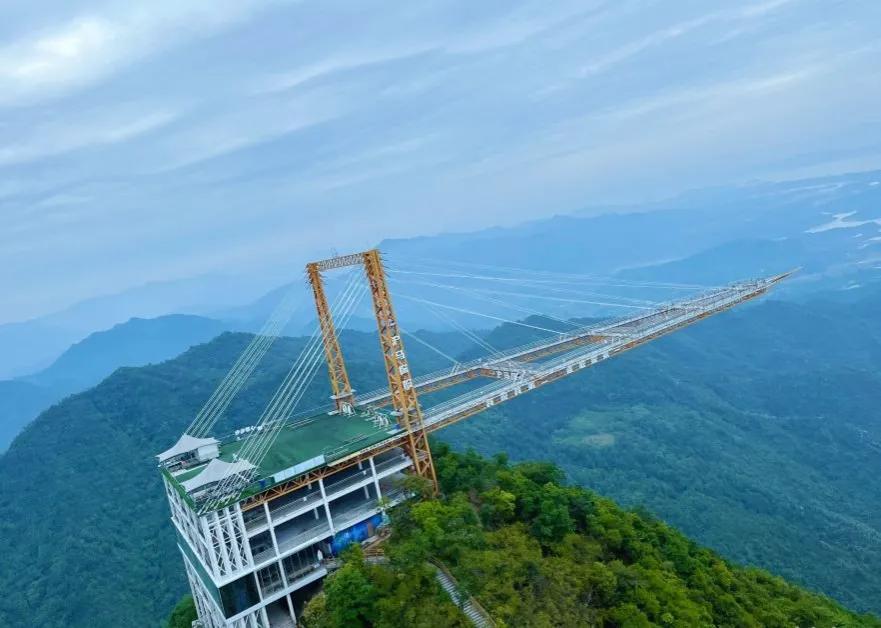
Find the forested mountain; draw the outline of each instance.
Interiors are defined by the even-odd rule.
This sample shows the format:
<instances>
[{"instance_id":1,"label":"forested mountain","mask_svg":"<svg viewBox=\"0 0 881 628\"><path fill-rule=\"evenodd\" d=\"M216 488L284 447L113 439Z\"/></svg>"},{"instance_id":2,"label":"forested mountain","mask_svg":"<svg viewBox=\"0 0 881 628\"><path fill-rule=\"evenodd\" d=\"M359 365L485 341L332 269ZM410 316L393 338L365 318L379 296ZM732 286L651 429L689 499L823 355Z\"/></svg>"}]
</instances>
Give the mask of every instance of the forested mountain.
<instances>
[{"instance_id":1,"label":"forested mountain","mask_svg":"<svg viewBox=\"0 0 881 628\"><path fill-rule=\"evenodd\" d=\"M881 296L875 293L849 303L818 301L807 305L768 301L722 315L449 428L438 435L458 448L472 447L489 454L507 450L512 460L547 459L561 465L571 481L631 506L641 505L729 559L758 566L832 596L854 610L881 610L881 544L876 522L880 520L881 426L879 422L881 339L875 317ZM21 595L0 596L0 625L83 626L156 626L186 589L153 456L173 442L249 339L244 334L225 334L166 363L119 370L95 388L57 404L28 426L0 461L0 585ZM285 338L276 345L229 412L231 419L217 430L255 420L303 342ZM375 336L350 332L343 341L355 388L364 391L383 384ZM441 357L416 343L407 344L414 367L426 372L444 364ZM524 340L532 330L502 326L489 337L496 347ZM460 356L470 351L457 336L434 334L430 342ZM319 377L302 408L327 398L326 384Z\"/></svg>"},{"instance_id":2,"label":"forested mountain","mask_svg":"<svg viewBox=\"0 0 881 628\"><path fill-rule=\"evenodd\" d=\"M94 388L59 402L26 427L0 461L0 585L17 594L0 596L0 626L145 628L158 625L186 588L154 456L173 443L251 338L245 334L226 333L163 364L120 369ZM303 339L278 340L228 414L232 419L216 427L223 434L234 424L253 423L303 346ZM355 387L366 391L384 383L376 338L372 335L355 333L343 335ZM317 378L301 408L325 402L329 393L324 378ZM415 360L434 368L436 356L416 345L409 351Z\"/></svg>"},{"instance_id":3,"label":"forested mountain","mask_svg":"<svg viewBox=\"0 0 881 628\"><path fill-rule=\"evenodd\" d=\"M0 455L12 441L24 425L35 417L59 398L59 394L49 388L25 381L15 380L0 381Z\"/></svg>"},{"instance_id":4,"label":"forested mountain","mask_svg":"<svg viewBox=\"0 0 881 628\"><path fill-rule=\"evenodd\" d=\"M177 280L159 281L136 286L117 293L85 299L62 310L24 321L0 324L0 380L30 375L50 365L74 343L84 340L91 334L120 325L133 318L154 319L173 314L185 314L219 318L212 313L251 301L265 291L266 281L263 277L240 277L224 275L202 275Z\"/></svg>"},{"instance_id":5,"label":"forested mountain","mask_svg":"<svg viewBox=\"0 0 881 628\"><path fill-rule=\"evenodd\" d=\"M104 331L97 332L70 347L49 367L25 379L31 382L69 392L81 390L97 383L121 366L139 366L145 364L161 362L177 355L191 346L205 342L226 330L227 326L221 321L199 316L175 314L150 319L134 318Z\"/></svg>"},{"instance_id":6,"label":"forested mountain","mask_svg":"<svg viewBox=\"0 0 881 628\"><path fill-rule=\"evenodd\" d=\"M412 500L392 510L392 537L384 545L386 563L367 564L357 545L348 551L341 569L327 578L323 592L311 600L302 616L306 628L346 628L465 627L472 625L441 589L435 577L436 565L451 571L464 595L474 597L499 626L545 627L556 626L702 626L770 628L796 626L881 626L881 619L850 613L828 599L806 592L760 570L732 565L645 512L628 512L588 490L564 484L561 471L551 464L530 462L511 466L504 455L490 460L471 454L455 454L443 446L433 448L443 498Z\"/></svg>"},{"instance_id":7,"label":"forested mountain","mask_svg":"<svg viewBox=\"0 0 881 628\"><path fill-rule=\"evenodd\" d=\"M189 347L207 341L226 329L227 325L217 320L203 317L186 315L170 315L151 319L133 319L115 326L108 330L94 333L72 346L48 367L30 376L14 380L0 381L0 451L4 450L25 424L51 405L70 393L78 392L96 384L122 366L136 366L161 362L177 355Z\"/></svg>"},{"instance_id":8,"label":"forested mountain","mask_svg":"<svg viewBox=\"0 0 881 628\"><path fill-rule=\"evenodd\" d=\"M460 446L473 446L485 454L504 450L514 458L537 458L557 461L572 480L629 506L645 506L693 538L741 562L763 566L780 575L828 593L853 608L881 610L881 585L875 576L881 568L881 488L876 479L881 471L881 372L881 328L877 321L881 291L852 303L815 301L802 305L770 301L715 318L587 372L581 379L569 378L544 391L488 411L479 421L467 421L447 429L443 439ZM531 331L518 329L522 341Z\"/></svg>"}]
</instances>

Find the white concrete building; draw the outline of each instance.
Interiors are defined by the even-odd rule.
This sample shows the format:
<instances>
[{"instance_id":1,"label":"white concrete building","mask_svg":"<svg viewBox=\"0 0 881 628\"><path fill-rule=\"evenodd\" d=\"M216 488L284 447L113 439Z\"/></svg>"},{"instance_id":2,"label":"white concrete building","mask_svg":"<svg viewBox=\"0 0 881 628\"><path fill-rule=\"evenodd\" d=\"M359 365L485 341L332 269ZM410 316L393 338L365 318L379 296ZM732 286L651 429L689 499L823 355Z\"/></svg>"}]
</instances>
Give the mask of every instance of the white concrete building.
<instances>
[{"instance_id":1,"label":"white concrete building","mask_svg":"<svg viewBox=\"0 0 881 628\"><path fill-rule=\"evenodd\" d=\"M205 442L191 442L204 453L177 446L161 455L161 469L179 546L201 624L205 628L276 628L296 626L296 615L327 573L323 562L347 544L371 536L383 520L384 510L406 497L400 482L413 463L401 448L384 446L395 431L364 412L345 415L331 413L284 427L261 468L254 468L250 485L234 503L206 512L200 497L229 472L248 468L234 456L242 441L232 439L218 444L215 458L205 461Z\"/></svg>"}]
</instances>

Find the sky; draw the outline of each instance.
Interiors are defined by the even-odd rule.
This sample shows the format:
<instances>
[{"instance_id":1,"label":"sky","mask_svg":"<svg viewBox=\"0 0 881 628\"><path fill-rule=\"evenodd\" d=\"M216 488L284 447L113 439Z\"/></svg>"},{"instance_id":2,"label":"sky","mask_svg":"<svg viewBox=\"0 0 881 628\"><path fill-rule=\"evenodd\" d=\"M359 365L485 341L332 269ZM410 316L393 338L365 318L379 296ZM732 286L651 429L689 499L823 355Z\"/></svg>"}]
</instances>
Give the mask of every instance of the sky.
<instances>
[{"instance_id":1,"label":"sky","mask_svg":"<svg viewBox=\"0 0 881 628\"><path fill-rule=\"evenodd\" d=\"M201 0L35 0L4 5L0 36L0 323L49 313L83 299L144 284L205 275L233 275L268 282L298 274L306 258L360 249L385 239L506 225L606 203L651 200L696 187L881 167L881 3L874 0L601 0L517 2L510 0L400 2Z\"/></svg>"}]
</instances>

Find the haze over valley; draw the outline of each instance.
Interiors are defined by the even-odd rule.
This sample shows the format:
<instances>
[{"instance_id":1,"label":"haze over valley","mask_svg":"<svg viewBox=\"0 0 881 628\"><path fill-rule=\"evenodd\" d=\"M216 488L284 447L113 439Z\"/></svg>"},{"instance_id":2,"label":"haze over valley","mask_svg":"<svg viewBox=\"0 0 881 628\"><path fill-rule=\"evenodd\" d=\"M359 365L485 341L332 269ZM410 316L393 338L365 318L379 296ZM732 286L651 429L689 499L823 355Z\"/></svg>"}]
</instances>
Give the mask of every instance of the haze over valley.
<instances>
[{"instance_id":1,"label":"haze over valley","mask_svg":"<svg viewBox=\"0 0 881 628\"><path fill-rule=\"evenodd\" d=\"M5 5L0 28L0 549L0 626L58 628L738 627L881 627L881 3L757 0L740 3L643 0L365 2L40 0Z\"/></svg>"}]
</instances>

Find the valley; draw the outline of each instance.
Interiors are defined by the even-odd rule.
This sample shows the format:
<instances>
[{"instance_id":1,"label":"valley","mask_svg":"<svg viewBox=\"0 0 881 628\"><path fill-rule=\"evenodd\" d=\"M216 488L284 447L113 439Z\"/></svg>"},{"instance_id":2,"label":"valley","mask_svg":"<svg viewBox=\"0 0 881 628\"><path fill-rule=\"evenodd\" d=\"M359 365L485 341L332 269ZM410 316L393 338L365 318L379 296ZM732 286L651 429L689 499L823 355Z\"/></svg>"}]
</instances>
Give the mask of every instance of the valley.
<instances>
[{"instance_id":1,"label":"valley","mask_svg":"<svg viewBox=\"0 0 881 628\"><path fill-rule=\"evenodd\" d=\"M825 592L857 611L877 610L881 556L876 538L878 453L881 430L877 415L879 335L873 319L878 293L854 304L821 299L809 305L770 300L724 315L444 431L439 437L459 449L473 447L488 454L507 450L512 460L546 459L558 463L573 482L632 506L645 508L733 560L766 568L814 590ZM247 335L228 333L161 364L120 370L91 390L68 398L31 423L0 461L0 519L4 527L1 549L12 568L0 576L28 582L25 596L0 601L0 619L13 624L22 613L37 608L44 626L111 625L120 604L130 609L132 626L145 625L164 617L185 589L164 500L151 457L132 459L132 451L159 452L171 443L247 342ZM257 375L233 404L221 432L246 423L262 409L303 340L281 339L270 352ZM380 387L374 336L359 332L344 332L353 385L362 391ZM424 372L444 366L442 357L412 342L411 360ZM523 342L524 329L501 326L487 336L498 346ZM431 342L467 357L470 351L458 335L434 333ZM69 586L65 575L73 570L87 586L72 600L56 594ZM326 396L326 383L316 380L302 405L308 407ZM26 486L40 486L40 499L26 505L15 497ZM111 552L106 551L106 539L114 539ZM53 552L60 539L65 552Z\"/></svg>"}]
</instances>

